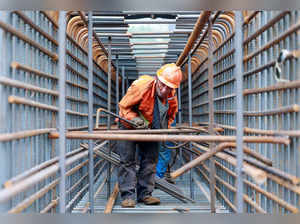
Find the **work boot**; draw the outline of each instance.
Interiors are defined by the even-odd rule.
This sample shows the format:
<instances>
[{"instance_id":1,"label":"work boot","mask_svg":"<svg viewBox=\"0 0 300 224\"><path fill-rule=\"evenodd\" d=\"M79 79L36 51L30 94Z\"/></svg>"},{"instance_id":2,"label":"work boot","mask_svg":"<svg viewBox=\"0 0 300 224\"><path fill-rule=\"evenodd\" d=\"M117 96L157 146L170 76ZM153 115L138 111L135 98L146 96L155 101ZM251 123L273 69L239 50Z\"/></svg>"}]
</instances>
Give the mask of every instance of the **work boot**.
<instances>
[{"instance_id":1,"label":"work boot","mask_svg":"<svg viewBox=\"0 0 300 224\"><path fill-rule=\"evenodd\" d=\"M142 199L139 200L139 202L142 202L146 205L159 205L160 203L160 199L152 196L151 195L147 195L149 196L146 196Z\"/></svg>"},{"instance_id":2,"label":"work boot","mask_svg":"<svg viewBox=\"0 0 300 224\"><path fill-rule=\"evenodd\" d=\"M124 208L134 208L136 204L134 200L133 199L127 198L128 199L124 199L121 203L121 206Z\"/></svg>"}]
</instances>

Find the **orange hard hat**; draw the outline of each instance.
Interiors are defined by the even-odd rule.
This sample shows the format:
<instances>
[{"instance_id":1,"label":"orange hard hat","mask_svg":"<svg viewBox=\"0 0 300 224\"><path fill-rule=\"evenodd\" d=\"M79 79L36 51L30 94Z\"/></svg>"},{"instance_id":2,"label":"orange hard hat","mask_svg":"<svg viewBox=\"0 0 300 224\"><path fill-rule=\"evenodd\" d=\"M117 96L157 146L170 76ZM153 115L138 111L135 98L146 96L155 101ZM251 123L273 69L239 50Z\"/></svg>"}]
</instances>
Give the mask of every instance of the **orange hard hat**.
<instances>
[{"instance_id":1,"label":"orange hard hat","mask_svg":"<svg viewBox=\"0 0 300 224\"><path fill-rule=\"evenodd\" d=\"M160 81L166 85L171 88L178 88L182 79L182 73L180 67L176 66L176 64L172 63L170 64L166 64L163 66L158 70L157 71L157 76Z\"/></svg>"}]
</instances>

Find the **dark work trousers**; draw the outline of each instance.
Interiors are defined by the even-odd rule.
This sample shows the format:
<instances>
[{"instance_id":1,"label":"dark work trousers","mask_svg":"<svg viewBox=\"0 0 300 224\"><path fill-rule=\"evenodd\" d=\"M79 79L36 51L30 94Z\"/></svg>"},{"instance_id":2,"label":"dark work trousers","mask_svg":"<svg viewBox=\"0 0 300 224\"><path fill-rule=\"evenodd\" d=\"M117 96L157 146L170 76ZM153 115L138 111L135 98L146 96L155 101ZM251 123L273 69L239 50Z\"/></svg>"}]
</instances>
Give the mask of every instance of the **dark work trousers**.
<instances>
[{"instance_id":1,"label":"dark work trousers","mask_svg":"<svg viewBox=\"0 0 300 224\"><path fill-rule=\"evenodd\" d=\"M123 141L117 141L118 152L120 156L120 163L118 175L118 180L121 196L123 200L127 198L135 199L135 191L137 194L137 200L142 200L146 195L151 195L154 189L155 181L156 165L158 160L159 142L145 142ZM152 129L160 128L159 113L157 103L155 99L154 113L153 116ZM140 159L140 166L138 172L136 169L136 164L137 164L135 156L136 150L136 145L138 145L139 149L138 151ZM125 127L121 125L121 129L126 129Z\"/></svg>"}]
</instances>

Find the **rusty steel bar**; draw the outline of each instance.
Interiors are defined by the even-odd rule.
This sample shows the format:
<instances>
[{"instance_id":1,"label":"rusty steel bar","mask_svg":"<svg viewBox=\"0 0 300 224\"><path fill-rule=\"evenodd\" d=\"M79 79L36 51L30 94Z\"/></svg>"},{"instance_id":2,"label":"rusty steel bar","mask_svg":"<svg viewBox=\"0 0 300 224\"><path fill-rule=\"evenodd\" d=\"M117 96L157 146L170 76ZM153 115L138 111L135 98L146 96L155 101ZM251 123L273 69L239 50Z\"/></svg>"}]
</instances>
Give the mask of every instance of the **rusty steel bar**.
<instances>
[{"instance_id":1,"label":"rusty steel bar","mask_svg":"<svg viewBox=\"0 0 300 224\"><path fill-rule=\"evenodd\" d=\"M92 133L92 134L85 132L67 132L65 136L69 139L92 139L101 140L99 139L108 140L117 140L140 141L181 141L204 142L236 142L236 136L217 136L203 135L199 136L183 135L151 135L133 134L135 135L127 134L100 134ZM247 143L272 143L283 144L287 145L290 144L290 139L282 137L260 136L244 136L243 141ZM53 132L49 134L49 138L53 138L54 139L59 137L58 132Z\"/></svg>"},{"instance_id":2,"label":"rusty steel bar","mask_svg":"<svg viewBox=\"0 0 300 224\"><path fill-rule=\"evenodd\" d=\"M58 162L59 158L57 157L55 157L36 166L14 177L6 181L5 180L4 187L6 188L10 187L15 184L16 184L21 181L32 175L37 172L45 168ZM82 151L86 149L82 147L77 149L76 149L66 154L66 157L70 157L81 152Z\"/></svg>"},{"instance_id":3,"label":"rusty steel bar","mask_svg":"<svg viewBox=\"0 0 300 224\"><path fill-rule=\"evenodd\" d=\"M237 211L237 210L234 204L231 203L231 202L223 193L216 185L215 188L215 189L223 199L230 208L235 212ZM197 167L195 169L198 173L199 174L201 173L204 178L205 178L208 183L209 183L209 177L207 177L207 176L202 170ZM216 163L217 165L217 162Z\"/></svg>"},{"instance_id":4,"label":"rusty steel bar","mask_svg":"<svg viewBox=\"0 0 300 224\"><path fill-rule=\"evenodd\" d=\"M300 22L299 22L291 26L290 27L290 28L283 33L281 34L275 39L269 42L265 45L249 55L245 56L243 59L243 61L244 63L256 56L262 52L268 49L274 45L279 43L281 41L285 39L286 37L300 29Z\"/></svg>"},{"instance_id":5,"label":"rusty steel bar","mask_svg":"<svg viewBox=\"0 0 300 224\"><path fill-rule=\"evenodd\" d=\"M244 116L269 116L279 114L286 113L299 112L300 110L300 106L296 104L293 105L280 107L272 110L266 111L261 111L263 112L257 111L248 111L244 112Z\"/></svg>"},{"instance_id":6,"label":"rusty steel bar","mask_svg":"<svg viewBox=\"0 0 300 224\"><path fill-rule=\"evenodd\" d=\"M17 15L26 23L31 27L41 34L46 38L57 46L58 46L58 42L50 35L46 32L41 29L41 27L37 25L26 15L21 11L15 11L12 13L15 13Z\"/></svg>"},{"instance_id":7,"label":"rusty steel bar","mask_svg":"<svg viewBox=\"0 0 300 224\"><path fill-rule=\"evenodd\" d=\"M294 213L299 212L297 208L292 205L289 204L282 199L275 195L263 189L247 180L244 179L244 183L250 187L274 201L279 204L283 207ZM235 178L236 178L236 173L235 173L229 169L225 167L221 163L217 162L216 161L216 165L222 169L230 175Z\"/></svg>"},{"instance_id":8,"label":"rusty steel bar","mask_svg":"<svg viewBox=\"0 0 300 224\"><path fill-rule=\"evenodd\" d=\"M190 133L198 133L203 132L207 133L207 129L203 128L203 130L185 129L181 129L171 128L169 129L148 129L130 130L105 130L101 131L98 129L94 129L94 133L100 134L173 134Z\"/></svg>"},{"instance_id":9,"label":"rusty steel bar","mask_svg":"<svg viewBox=\"0 0 300 224\"><path fill-rule=\"evenodd\" d=\"M48 204L44 209L40 211L40 213L44 213L48 212L51 208L53 208L58 204L59 198L58 196L56 199L51 201L52 202ZM88 175L88 173L87 173L79 179L67 192L68 195L72 190L73 192L74 188L74 187L78 186ZM104 166L102 166L99 170L96 176L98 176L102 170ZM100 161L95 165L95 169L100 163L104 160Z\"/></svg>"},{"instance_id":10,"label":"rusty steel bar","mask_svg":"<svg viewBox=\"0 0 300 224\"><path fill-rule=\"evenodd\" d=\"M36 107L42 109L48 110L56 112L58 112L58 107L46 104L40 103L35 101L29 100L28 99L16 96L9 96L8 98L8 102L12 104L21 104L29 106ZM89 114L77 112L76 111L66 110L66 113L69 114L74 115L87 117L88 115Z\"/></svg>"},{"instance_id":11,"label":"rusty steel bar","mask_svg":"<svg viewBox=\"0 0 300 224\"><path fill-rule=\"evenodd\" d=\"M70 208L75 202L82 194L87 188L88 190L89 184L87 184L78 192L77 193L72 199L71 199L66 207L66 210L69 210ZM95 176L95 179L101 174L102 170L99 170ZM76 182L79 183L79 182L80 181ZM69 191L68 193L70 193Z\"/></svg>"},{"instance_id":12,"label":"rusty steel bar","mask_svg":"<svg viewBox=\"0 0 300 224\"><path fill-rule=\"evenodd\" d=\"M272 160L271 160L256 152L247 147L248 146L243 146L243 149L244 153L250 156L251 156L257 160L262 162L269 166L272 166Z\"/></svg>"},{"instance_id":13,"label":"rusty steel bar","mask_svg":"<svg viewBox=\"0 0 300 224\"><path fill-rule=\"evenodd\" d=\"M210 28L209 25L205 30L201 36L201 37L195 46L191 53L192 57L193 56L195 52L203 41L211 28L212 28L212 23L213 25L219 15L221 14L221 11L217 11L214 16L215 17L211 18L211 24Z\"/></svg>"},{"instance_id":14,"label":"rusty steel bar","mask_svg":"<svg viewBox=\"0 0 300 224\"><path fill-rule=\"evenodd\" d=\"M103 108L98 108L96 114L96 123L95 128L98 128L99 124L99 120L100 114L102 111L117 118L126 122L134 127L137 127L137 125L133 122L122 117L110 111ZM109 128L109 125L108 126Z\"/></svg>"},{"instance_id":15,"label":"rusty steel bar","mask_svg":"<svg viewBox=\"0 0 300 224\"><path fill-rule=\"evenodd\" d=\"M191 33L187 43L183 51L179 57L176 63L177 66L181 66L182 63L189 53L193 46L195 41L196 41L200 34L203 29L204 26L208 20L211 13L210 11L205 11L201 13L195 25L192 33Z\"/></svg>"},{"instance_id":16,"label":"rusty steel bar","mask_svg":"<svg viewBox=\"0 0 300 224\"><path fill-rule=\"evenodd\" d=\"M267 130L257 129L246 127L244 127L244 132L247 133L255 134L270 135L281 135L295 137L300 137L300 130ZM234 126L225 125L221 124L216 124L215 122L215 126L216 125L223 128L231 130L236 130L236 127ZM199 124L207 124L206 122L202 122Z\"/></svg>"},{"instance_id":17,"label":"rusty steel bar","mask_svg":"<svg viewBox=\"0 0 300 224\"><path fill-rule=\"evenodd\" d=\"M220 144L214 148L198 157L195 159L187 163L183 166L176 170L171 173L171 178L175 178L174 179L188 171L194 167L202 163L206 160L210 158L217 153L229 147L235 147L236 144L234 143L226 143L226 142Z\"/></svg>"},{"instance_id":18,"label":"rusty steel bar","mask_svg":"<svg viewBox=\"0 0 300 224\"><path fill-rule=\"evenodd\" d=\"M119 189L118 182L117 182L114 187L113 191L108 200L106 206L104 210L104 214L110 214L112 211L114 204L119 192Z\"/></svg>"},{"instance_id":19,"label":"rusty steel bar","mask_svg":"<svg viewBox=\"0 0 300 224\"><path fill-rule=\"evenodd\" d=\"M248 24L260 11L255 11L253 12L248 16L244 18L243 26Z\"/></svg>"},{"instance_id":20,"label":"rusty steel bar","mask_svg":"<svg viewBox=\"0 0 300 224\"><path fill-rule=\"evenodd\" d=\"M243 162L243 170L247 175L251 176L256 183L261 184L265 182L267 178L267 176L266 172L261 169L259 169L245 162ZM237 162L236 159L229 155L221 152L220 152L215 155L215 156L224 160L228 162L234 166L236 166ZM206 152L210 151L209 150L207 147L200 145L196 143L191 143L195 146ZM193 150L198 154L201 155L201 153L196 149Z\"/></svg>"},{"instance_id":21,"label":"rusty steel bar","mask_svg":"<svg viewBox=\"0 0 300 224\"><path fill-rule=\"evenodd\" d=\"M263 26L251 35L244 40L243 43L244 45L248 43L252 40L259 36L261 34L265 31L271 27L275 24L287 14L291 12L288 11L284 11L280 13L271 20L270 21L269 20L267 24Z\"/></svg>"},{"instance_id":22,"label":"rusty steel bar","mask_svg":"<svg viewBox=\"0 0 300 224\"><path fill-rule=\"evenodd\" d=\"M243 91L243 95L245 96L251 94L255 94L267 92L283 90L296 88L300 88L300 80L296 80L294 81L278 83L274 84L276 85L260 88L250 89L246 89Z\"/></svg>"},{"instance_id":23,"label":"rusty steel bar","mask_svg":"<svg viewBox=\"0 0 300 224\"><path fill-rule=\"evenodd\" d=\"M8 200L15 195L23 191L42 180L46 179L46 178L55 174L59 169L59 167L57 163L46 168L24 180L19 183L8 188L2 189L0 191L0 202L3 202ZM86 151L79 153L71 157L66 159L66 161L65 165L68 166L78 160L87 156L89 152ZM94 148L94 151L102 147L107 143L105 140L104 142Z\"/></svg>"},{"instance_id":24,"label":"rusty steel bar","mask_svg":"<svg viewBox=\"0 0 300 224\"><path fill-rule=\"evenodd\" d=\"M193 56L197 50L198 48L201 44L207 35L208 31L209 28L207 27L203 33L200 38L191 52L191 56ZM212 19L211 20L213 25L219 15L221 14L221 11L217 11ZM184 65L187 61L186 59L185 62L182 63L182 66L184 66ZM197 72L198 68L200 68L201 66L201 65L199 65L196 70ZM207 59L208 58L204 59L207 60Z\"/></svg>"},{"instance_id":25,"label":"rusty steel bar","mask_svg":"<svg viewBox=\"0 0 300 224\"><path fill-rule=\"evenodd\" d=\"M51 209L57 206L58 202L58 199L54 200L52 200L44 209L40 211L41 214L45 214L46 213Z\"/></svg>"},{"instance_id":26,"label":"rusty steel bar","mask_svg":"<svg viewBox=\"0 0 300 224\"><path fill-rule=\"evenodd\" d=\"M264 111L246 111L243 113L245 117L246 116L268 116L285 113L299 112L300 110L300 106L296 104L293 105L280 107L272 110ZM215 111L216 114L233 114L236 112L232 110L218 110L220 111ZM202 114L206 114L204 113L199 113Z\"/></svg>"},{"instance_id":27,"label":"rusty steel bar","mask_svg":"<svg viewBox=\"0 0 300 224\"><path fill-rule=\"evenodd\" d=\"M58 55L52 52L45 48L35 41L29 38L21 32L15 29L15 28L8 24L1 21L0 22L0 27L6 31L10 33L27 43L34 47L38 48L40 51L44 53L50 57L55 61L59 60L58 59Z\"/></svg>"},{"instance_id":28,"label":"rusty steel bar","mask_svg":"<svg viewBox=\"0 0 300 224\"><path fill-rule=\"evenodd\" d=\"M10 213L19 213L21 212L32 204L38 199L44 195L50 190L54 188L55 186L59 184L60 178L57 178L57 179L53 181L49 184L37 192L25 199L13 208L7 212ZM88 160L85 161L79 164L75 167L71 169L66 172L66 176L69 176L73 174L88 163ZM102 160L98 162L103 162L105 160ZM98 163L99 166L100 163ZM96 169L96 164L95 167Z\"/></svg>"},{"instance_id":29,"label":"rusty steel bar","mask_svg":"<svg viewBox=\"0 0 300 224\"><path fill-rule=\"evenodd\" d=\"M300 178L299 178L295 176L280 170L274 167L271 167L262 163L251 158L245 158L245 161L250 164L258 168L268 172L281 178L292 183L292 184L296 185L300 183ZM232 156L237 156L232 152L224 152Z\"/></svg>"},{"instance_id":30,"label":"rusty steel bar","mask_svg":"<svg viewBox=\"0 0 300 224\"><path fill-rule=\"evenodd\" d=\"M59 96L58 91L56 91L48 89L35 86L36 85L27 84L23 82L16 80L11 79L6 77L0 77L0 82L1 84L17 88L21 88L27 90L33 91L41 93L48 94L55 96Z\"/></svg>"},{"instance_id":31,"label":"rusty steel bar","mask_svg":"<svg viewBox=\"0 0 300 224\"><path fill-rule=\"evenodd\" d=\"M48 134L56 130L55 128L44 128L46 129L41 129L31 130L21 131L12 133L8 133L0 134L0 142L3 142L16 140L39 135Z\"/></svg>"},{"instance_id":32,"label":"rusty steel bar","mask_svg":"<svg viewBox=\"0 0 300 224\"><path fill-rule=\"evenodd\" d=\"M263 213L266 214L266 211L261 208L261 206L260 206L255 202L247 195L246 194L242 194L242 200L248 203L256 209L259 213ZM219 182L225 186L231 191L235 193L237 193L237 189L231 185L220 178L216 175L215 177ZM205 164L202 164L202 166L208 173L208 169ZM200 168L199 171L203 174ZM237 209L236 213L238 211Z\"/></svg>"},{"instance_id":33,"label":"rusty steel bar","mask_svg":"<svg viewBox=\"0 0 300 224\"><path fill-rule=\"evenodd\" d=\"M103 189L105 185L107 180L107 176L106 175L103 179L102 183L100 185L96 191L94 195L94 200L95 200L97 196ZM90 204L91 203L87 202L82 210L82 213L86 213L88 211Z\"/></svg>"},{"instance_id":34,"label":"rusty steel bar","mask_svg":"<svg viewBox=\"0 0 300 224\"><path fill-rule=\"evenodd\" d=\"M100 47L106 56L108 57L108 52L105 47L100 40L98 36L94 30L93 31L93 36ZM84 13L82 11L78 11L78 13L83 21L86 27L88 27L88 22L86 20ZM112 66L115 68L116 68L113 62L111 62Z\"/></svg>"},{"instance_id":35,"label":"rusty steel bar","mask_svg":"<svg viewBox=\"0 0 300 224\"><path fill-rule=\"evenodd\" d=\"M52 79L57 80L58 80L58 77L54 75L49 74L38 70L30 67L26 65L21 64L18 62L14 61L11 63L11 67L14 69L20 69L24 71L26 71L30 73L33 73L39 76Z\"/></svg>"}]
</instances>

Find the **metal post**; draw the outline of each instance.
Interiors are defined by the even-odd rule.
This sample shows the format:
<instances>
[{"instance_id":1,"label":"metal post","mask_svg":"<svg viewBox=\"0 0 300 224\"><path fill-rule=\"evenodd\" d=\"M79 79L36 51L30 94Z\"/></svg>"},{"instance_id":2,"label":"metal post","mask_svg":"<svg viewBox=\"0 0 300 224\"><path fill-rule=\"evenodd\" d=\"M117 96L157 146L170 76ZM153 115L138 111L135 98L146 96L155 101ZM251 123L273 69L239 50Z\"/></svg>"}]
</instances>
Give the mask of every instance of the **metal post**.
<instances>
[{"instance_id":1,"label":"metal post","mask_svg":"<svg viewBox=\"0 0 300 224\"><path fill-rule=\"evenodd\" d=\"M111 74L111 38L109 35L108 40L108 95L108 106L107 110L111 112ZM107 200L110 196L111 192L111 163L108 164L107 175ZM107 123L107 129L109 130L111 126L111 118L112 117L108 116ZM109 151L109 155L111 155L111 141L108 142Z\"/></svg>"},{"instance_id":2,"label":"metal post","mask_svg":"<svg viewBox=\"0 0 300 224\"><path fill-rule=\"evenodd\" d=\"M119 114L119 109L118 105L119 99L119 62L118 55L116 55L116 114Z\"/></svg>"},{"instance_id":3,"label":"metal post","mask_svg":"<svg viewBox=\"0 0 300 224\"><path fill-rule=\"evenodd\" d=\"M129 87L129 79L127 74L126 79L126 89L130 88Z\"/></svg>"},{"instance_id":4,"label":"metal post","mask_svg":"<svg viewBox=\"0 0 300 224\"><path fill-rule=\"evenodd\" d=\"M209 108L209 133L210 135L214 135L214 131L213 127L214 123L214 96L213 69L213 51L212 30L212 22L210 17L209 21L208 36L209 41L208 62L208 88ZM216 212L215 205L216 196L215 189L215 183L216 185L215 176L215 162L214 157L210 157L210 176L209 174L210 181L210 185L211 209L211 213L215 213ZM211 151L215 147L215 143L210 143L209 147Z\"/></svg>"},{"instance_id":5,"label":"metal post","mask_svg":"<svg viewBox=\"0 0 300 224\"><path fill-rule=\"evenodd\" d=\"M189 126L192 126L192 85L191 62L191 56L189 52L188 57L188 102L189 120ZM190 196L193 200L194 199L194 195L193 180L193 169L191 169L189 175L190 173ZM192 153L190 153L190 160L193 160ZM191 141L189 144L190 151L192 147Z\"/></svg>"},{"instance_id":6,"label":"metal post","mask_svg":"<svg viewBox=\"0 0 300 224\"><path fill-rule=\"evenodd\" d=\"M92 32L93 28L92 11L89 11L88 14L88 129L89 133L93 133L93 54L92 49L93 39ZM94 168L93 149L93 145L94 145L92 140L89 140L89 193L90 209L90 213L94 213L94 185L93 187L94 179L94 173L93 166Z\"/></svg>"},{"instance_id":7,"label":"metal post","mask_svg":"<svg viewBox=\"0 0 300 224\"><path fill-rule=\"evenodd\" d=\"M125 94L125 68L126 67L122 66L122 98Z\"/></svg>"},{"instance_id":8,"label":"metal post","mask_svg":"<svg viewBox=\"0 0 300 224\"><path fill-rule=\"evenodd\" d=\"M234 42L235 54L234 58L235 62L235 66L236 88L236 115L237 133L236 131L237 137L237 141L236 139L237 145L236 149L237 151L237 168L236 166L237 182L236 186L237 188L237 212L242 214L243 210L243 178L242 174L243 158L243 66L243 31L242 27L243 21L242 11L235 11L235 22L236 20Z\"/></svg>"},{"instance_id":9,"label":"metal post","mask_svg":"<svg viewBox=\"0 0 300 224\"><path fill-rule=\"evenodd\" d=\"M178 98L178 123L181 124L182 124L182 112L181 97L181 85L180 85L177 90ZM181 164L183 165L183 161L182 150L180 147L179 151L180 159ZM181 179L184 177L180 176Z\"/></svg>"},{"instance_id":10,"label":"metal post","mask_svg":"<svg viewBox=\"0 0 300 224\"><path fill-rule=\"evenodd\" d=\"M59 41L59 135L60 133L59 142L59 159L60 175L61 177L59 187L60 198L59 203L59 212L64 214L66 209L65 202L66 198L65 197L66 193L65 176L65 153L66 145L65 128L66 110L65 105L66 107L65 100L65 88L66 70L65 72L66 67L65 63L66 57L66 48L65 50L66 42L66 11L59 11L59 27L58 31Z\"/></svg>"},{"instance_id":11,"label":"metal post","mask_svg":"<svg viewBox=\"0 0 300 224\"><path fill-rule=\"evenodd\" d=\"M10 178L11 166L12 151L7 148L8 146L1 142L0 143L0 156L1 160L0 167L1 172L0 173L0 183L1 185ZM8 69L8 64L6 50L7 52L5 33L3 29L0 29L0 44L1 48L0 57L0 76L5 76L9 74L7 71ZM0 106L0 132L5 133L9 132L9 126L7 122L7 109L8 105L5 103ZM5 90L4 85L0 85L0 98L1 102L7 102L7 94L5 94ZM1 21L7 23L8 23L9 19L9 12L3 10L0 14ZM7 212L10 208L10 203L0 203L0 212Z\"/></svg>"}]
</instances>

